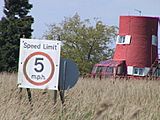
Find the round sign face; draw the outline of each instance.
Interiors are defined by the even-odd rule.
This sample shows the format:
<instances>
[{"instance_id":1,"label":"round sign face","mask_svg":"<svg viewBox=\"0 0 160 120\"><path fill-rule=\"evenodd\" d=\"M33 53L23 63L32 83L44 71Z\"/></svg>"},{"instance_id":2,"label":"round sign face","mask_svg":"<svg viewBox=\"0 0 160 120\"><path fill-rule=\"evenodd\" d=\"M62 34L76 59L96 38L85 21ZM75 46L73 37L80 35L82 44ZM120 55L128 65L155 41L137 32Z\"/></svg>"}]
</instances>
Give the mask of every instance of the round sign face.
<instances>
[{"instance_id":1,"label":"round sign face","mask_svg":"<svg viewBox=\"0 0 160 120\"><path fill-rule=\"evenodd\" d=\"M27 57L24 62L23 67L23 72L25 77L28 82L34 85L39 86L47 84L52 78L54 74L55 68L54 63L50 56L47 54L43 52L35 52L31 54L27 56Z\"/></svg>"}]
</instances>

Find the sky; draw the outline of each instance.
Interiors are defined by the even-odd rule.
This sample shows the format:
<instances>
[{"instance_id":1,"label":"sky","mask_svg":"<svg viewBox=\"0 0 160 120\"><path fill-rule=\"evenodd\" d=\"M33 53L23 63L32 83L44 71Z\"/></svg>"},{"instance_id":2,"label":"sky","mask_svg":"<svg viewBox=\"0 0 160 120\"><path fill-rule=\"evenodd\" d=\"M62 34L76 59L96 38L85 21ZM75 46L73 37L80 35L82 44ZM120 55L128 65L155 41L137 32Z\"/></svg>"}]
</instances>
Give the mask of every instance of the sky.
<instances>
[{"instance_id":1,"label":"sky","mask_svg":"<svg viewBox=\"0 0 160 120\"><path fill-rule=\"evenodd\" d=\"M124 15L140 15L140 14L137 10L141 11L141 15L143 16L147 16L160 17L160 0L29 0L29 1L33 6L34 7L30 10L30 14L34 17L34 23L32 27L34 29L33 36L35 38L42 38L42 37L48 29L47 25L49 25L55 23L59 23L63 21L65 16L66 17L71 17L77 13L79 14L82 19L82 20L87 19L93 20L94 18L98 18L104 23L108 25L113 25L118 26L119 24L119 16ZM4 17L3 10L4 4L4 0L0 0L0 19L3 15Z\"/></svg>"}]
</instances>

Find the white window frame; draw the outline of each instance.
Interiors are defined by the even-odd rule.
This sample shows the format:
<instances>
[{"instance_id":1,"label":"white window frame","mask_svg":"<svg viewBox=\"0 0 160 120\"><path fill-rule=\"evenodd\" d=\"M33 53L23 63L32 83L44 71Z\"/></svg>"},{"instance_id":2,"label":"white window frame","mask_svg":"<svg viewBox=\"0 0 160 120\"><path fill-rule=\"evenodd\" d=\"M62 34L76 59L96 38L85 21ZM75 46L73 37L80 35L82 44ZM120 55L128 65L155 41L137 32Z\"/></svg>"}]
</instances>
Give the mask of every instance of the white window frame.
<instances>
[{"instance_id":1,"label":"white window frame","mask_svg":"<svg viewBox=\"0 0 160 120\"><path fill-rule=\"evenodd\" d=\"M150 68L149 67L141 68L136 67L132 66L127 66L127 74L129 75L142 76L146 76L150 70ZM136 74L134 74L134 68L143 69L143 74L142 75ZM139 70L138 69L138 71L139 71Z\"/></svg>"},{"instance_id":2,"label":"white window frame","mask_svg":"<svg viewBox=\"0 0 160 120\"><path fill-rule=\"evenodd\" d=\"M131 40L131 35L118 35L117 37L116 44L130 44Z\"/></svg>"},{"instance_id":3,"label":"white window frame","mask_svg":"<svg viewBox=\"0 0 160 120\"><path fill-rule=\"evenodd\" d=\"M127 74L129 75L133 75L133 66L128 66L127 69Z\"/></svg>"}]
</instances>

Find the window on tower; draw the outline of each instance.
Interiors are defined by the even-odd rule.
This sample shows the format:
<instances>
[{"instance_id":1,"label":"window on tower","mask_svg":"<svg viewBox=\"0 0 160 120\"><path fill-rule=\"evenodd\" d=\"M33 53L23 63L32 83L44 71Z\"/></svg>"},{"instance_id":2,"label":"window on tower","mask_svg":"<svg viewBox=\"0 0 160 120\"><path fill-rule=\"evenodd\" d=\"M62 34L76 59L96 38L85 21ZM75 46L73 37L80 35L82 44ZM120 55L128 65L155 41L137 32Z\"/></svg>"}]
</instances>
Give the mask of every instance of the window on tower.
<instances>
[{"instance_id":1,"label":"window on tower","mask_svg":"<svg viewBox=\"0 0 160 120\"><path fill-rule=\"evenodd\" d=\"M144 72L144 68L140 68L134 67L133 70L133 75L136 75L143 76Z\"/></svg>"},{"instance_id":2,"label":"window on tower","mask_svg":"<svg viewBox=\"0 0 160 120\"><path fill-rule=\"evenodd\" d=\"M158 44L158 37L156 35L152 35L152 45L153 45L157 46Z\"/></svg>"},{"instance_id":3,"label":"window on tower","mask_svg":"<svg viewBox=\"0 0 160 120\"><path fill-rule=\"evenodd\" d=\"M117 38L116 44L130 44L131 38L131 36L129 35L118 35Z\"/></svg>"}]
</instances>

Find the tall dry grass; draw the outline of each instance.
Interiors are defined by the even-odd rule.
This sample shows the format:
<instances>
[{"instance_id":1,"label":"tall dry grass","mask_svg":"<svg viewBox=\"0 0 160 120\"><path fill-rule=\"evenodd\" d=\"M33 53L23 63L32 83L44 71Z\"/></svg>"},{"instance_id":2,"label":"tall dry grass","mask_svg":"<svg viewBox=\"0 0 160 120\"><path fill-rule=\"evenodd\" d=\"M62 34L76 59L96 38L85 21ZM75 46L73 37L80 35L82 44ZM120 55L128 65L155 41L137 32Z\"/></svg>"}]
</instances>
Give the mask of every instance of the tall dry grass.
<instances>
[{"instance_id":1,"label":"tall dry grass","mask_svg":"<svg viewBox=\"0 0 160 120\"><path fill-rule=\"evenodd\" d=\"M0 120L160 120L160 81L135 80L119 80L105 79L101 80L95 79L82 79L81 77L75 87L65 93L65 104L63 107L58 97L57 105L53 105L53 91L49 91L45 94L43 94L43 90L38 90L32 89L33 107L28 103L27 94L25 88L22 92L22 99L20 99L19 92L16 85L17 79L17 74L13 74L1 73L0 76Z\"/></svg>"}]
</instances>

